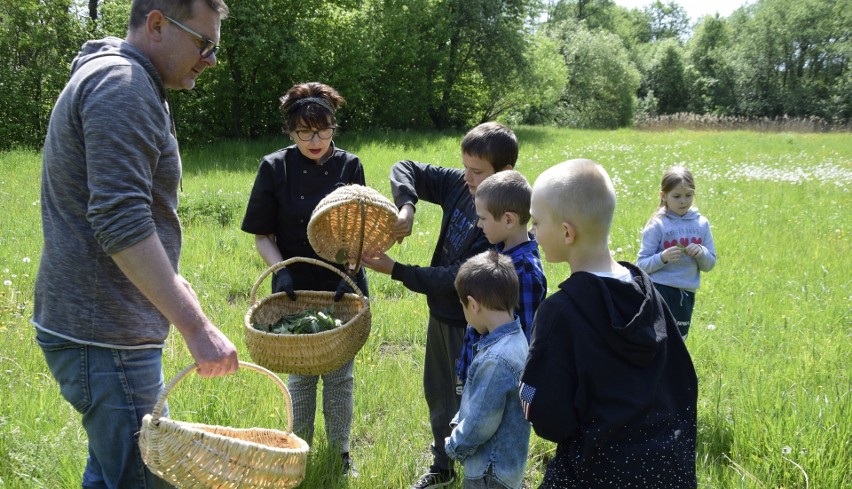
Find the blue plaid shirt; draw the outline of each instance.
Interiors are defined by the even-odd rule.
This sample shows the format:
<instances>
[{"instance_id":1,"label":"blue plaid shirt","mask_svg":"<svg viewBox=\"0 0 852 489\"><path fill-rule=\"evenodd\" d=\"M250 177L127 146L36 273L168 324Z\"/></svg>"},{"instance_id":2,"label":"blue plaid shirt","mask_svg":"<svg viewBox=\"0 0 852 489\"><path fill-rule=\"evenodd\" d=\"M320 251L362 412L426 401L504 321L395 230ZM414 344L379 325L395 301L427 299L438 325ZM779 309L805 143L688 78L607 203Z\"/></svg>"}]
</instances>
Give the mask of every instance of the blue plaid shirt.
<instances>
[{"instance_id":1,"label":"blue plaid shirt","mask_svg":"<svg viewBox=\"0 0 852 489\"><path fill-rule=\"evenodd\" d=\"M547 284L541 261L537 242L531 234L529 241L518 245L507 251L503 249L503 243L498 243L495 247L498 252L508 255L512 260L519 279L519 304L515 311L527 340L529 343L535 312L546 296L547 290ZM467 372L473 358L473 346L481 337L469 324L466 329L463 347L456 366L457 375L463 384L466 380Z\"/></svg>"}]
</instances>

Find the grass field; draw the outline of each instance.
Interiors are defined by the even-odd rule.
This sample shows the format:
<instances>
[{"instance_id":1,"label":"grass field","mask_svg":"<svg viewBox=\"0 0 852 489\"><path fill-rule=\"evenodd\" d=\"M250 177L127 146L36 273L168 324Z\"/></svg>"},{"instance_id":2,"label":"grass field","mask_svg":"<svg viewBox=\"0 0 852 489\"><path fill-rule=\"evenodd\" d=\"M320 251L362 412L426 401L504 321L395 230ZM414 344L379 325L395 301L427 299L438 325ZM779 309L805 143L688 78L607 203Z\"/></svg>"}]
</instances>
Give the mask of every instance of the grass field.
<instances>
[{"instance_id":1,"label":"grass field","mask_svg":"<svg viewBox=\"0 0 852 489\"><path fill-rule=\"evenodd\" d=\"M700 379L697 469L701 488L852 488L852 297L849 235L852 193L852 136L848 134L774 134L739 132L597 132L525 127L516 130L522 145L518 168L532 181L546 167L574 156L595 159L610 171L619 197L610 246L617 259L635 261L642 227L657 205L659 178L666 167L682 163L692 169L697 181L696 204L711 223L719 260L715 269L704 275L687 344ZM25 151L0 154L0 448L0 488L78 488L86 456L86 439L77 414L61 397L36 344L31 324L32 294L42 243L39 212L40 154ZM329 468L335 459L326 446L321 413L303 488L404 488L429 464L429 428L421 381L427 310L424 299L382 275L370 274L374 331L355 361L356 403L352 437L353 455L362 476L340 481ZM255 142L223 142L185 150L181 214L186 231L180 272L193 284L208 314L239 347L243 360L249 360L241 335L251 287L265 267L253 248L253 239L238 229L260 156L286 144L283 140ZM283 428L286 424L282 397L271 381L248 370L225 379L203 380L192 375L168 397L173 419L229 426ZM389 196L388 169L397 160L405 158L460 168L459 133L374 132L339 135L338 145L362 157L369 184ZM427 265L437 236L440 209L420 204L412 236L388 252L400 262ZM533 436L525 486L536 487L555 446ZM181 339L172 335L164 355L167 380L192 361ZM551 291L570 273L566 265L545 265Z\"/></svg>"}]
</instances>

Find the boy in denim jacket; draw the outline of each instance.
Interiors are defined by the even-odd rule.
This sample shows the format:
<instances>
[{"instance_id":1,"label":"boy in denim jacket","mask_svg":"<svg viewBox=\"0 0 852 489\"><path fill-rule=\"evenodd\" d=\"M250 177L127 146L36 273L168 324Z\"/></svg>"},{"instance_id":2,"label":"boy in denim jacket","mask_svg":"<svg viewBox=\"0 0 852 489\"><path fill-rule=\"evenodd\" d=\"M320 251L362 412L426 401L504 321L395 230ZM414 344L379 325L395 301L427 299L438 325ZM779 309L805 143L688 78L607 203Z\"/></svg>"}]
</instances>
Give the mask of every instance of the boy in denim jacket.
<instances>
[{"instance_id":1,"label":"boy in denim jacket","mask_svg":"<svg viewBox=\"0 0 852 489\"><path fill-rule=\"evenodd\" d=\"M518 278L510 257L491 250L472 257L461 266L455 280L455 286L462 304L466 320L482 337L474 346L475 355L468 371L468 380L462 395L460 409L451 423L452 431L444 444L449 457L464 464L464 488L506 488L517 489L521 487L528 452L530 425L524 418L520 400L516 391L528 350L528 344L514 311L518 303Z\"/></svg>"},{"instance_id":2,"label":"boy in denim jacket","mask_svg":"<svg viewBox=\"0 0 852 489\"><path fill-rule=\"evenodd\" d=\"M537 242L528 232L529 212L532 189L529 183L522 174L514 170L507 170L495 174L487 178L478 186L475 198L475 206L478 219L477 225L497 251L511 258L518 277L519 285L519 302L514 311L529 343L535 311L547 295L547 281L543 270ZM479 341L480 336L473 327L468 326L465 333L464 344L457 363L457 374L462 383L466 382L468 369L473 359L473 344Z\"/></svg>"}]
</instances>

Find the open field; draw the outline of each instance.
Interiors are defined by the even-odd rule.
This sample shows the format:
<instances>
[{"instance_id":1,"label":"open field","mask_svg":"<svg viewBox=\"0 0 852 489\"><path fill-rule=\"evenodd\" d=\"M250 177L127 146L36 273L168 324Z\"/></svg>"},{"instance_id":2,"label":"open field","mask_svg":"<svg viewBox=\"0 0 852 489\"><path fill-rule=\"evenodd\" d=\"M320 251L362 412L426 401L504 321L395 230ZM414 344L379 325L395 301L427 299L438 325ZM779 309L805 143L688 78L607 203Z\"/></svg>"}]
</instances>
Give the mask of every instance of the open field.
<instances>
[{"instance_id":1,"label":"open field","mask_svg":"<svg viewBox=\"0 0 852 489\"><path fill-rule=\"evenodd\" d=\"M579 131L524 127L517 131L522 146L518 169L532 181L546 167L569 158L586 157L597 160L611 173L619 199L610 245L617 259L635 261L642 227L658 203L658 181L665 167L685 163L697 179L696 205L711 222L719 259L716 269L704 275L687 344L700 377L698 460L699 488L852 488L852 267L849 260L852 193L852 135L727 132ZM0 154L0 459L0 488L78 488L86 456L86 440L77 414L62 398L45 365L28 320L32 309L32 292L42 243L39 212L40 154L25 151ZM373 333L355 363L356 399L352 452L362 476L348 481L330 476L334 455L327 451L320 413L304 488L404 488L429 464L429 429L421 383L426 317L425 300L382 275L372 273ZM193 285L211 317L232 339L249 362L241 335L251 286L265 268L249 236L238 230L259 157L286 143L282 140L214 143L201 148L186 148L181 214L185 227L181 272ZM285 427L283 400L272 382L247 370L227 379L188 378L168 397L174 419L237 427ZM389 196L388 169L398 159L411 159L460 168L459 133L371 132L338 136L337 145L362 157L370 185ZM441 218L437 207L419 205L413 236L388 252L401 262L428 265ZM533 437L525 485L536 488L555 445ZM167 380L192 361L180 337L171 336L164 357ZM551 291L569 274L566 265L545 265Z\"/></svg>"}]
</instances>

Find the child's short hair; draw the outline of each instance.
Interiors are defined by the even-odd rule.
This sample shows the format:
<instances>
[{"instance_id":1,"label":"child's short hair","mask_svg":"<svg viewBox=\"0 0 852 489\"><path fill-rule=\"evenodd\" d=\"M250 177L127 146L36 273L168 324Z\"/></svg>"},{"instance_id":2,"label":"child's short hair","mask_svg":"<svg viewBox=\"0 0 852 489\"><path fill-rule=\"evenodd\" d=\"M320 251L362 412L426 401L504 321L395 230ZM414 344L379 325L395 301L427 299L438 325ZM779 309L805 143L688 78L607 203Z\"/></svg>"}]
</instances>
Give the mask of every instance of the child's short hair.
<instances>
[{"instance_id":1,"label":"child's short hair","mask_svg":"<svg viewBox=\"0 0 852 489\"><path fill-rule=\"evenodd\" d=\"M464 137L461 143L462 153L484 159L489 162L497 173L507 165L514 167L518 156L518 141L513 131L504 125L494 122L487 122L478 125L469 131Z\"/></svg>"},{"instance_id":2,"label":"child's short hair","mask_svg":"<svg viewBox=\"0 0 852 489\"><path fill-rule=\"evenodd\" d=\"M602 238L608 236L613 219L616 202L615 190L605 169L596 162L586 159L573 159L550 167L541 174L534 184L534 191L545 191L549 208L556 222L572 222L585 228L585 230Z\"/></svg>"},{"instance_id":3,"label":"child's short hair","mask_svg":"<svg viewBox=\"0 0 852 489\"><path fill-rule=\"evenodd\" d=\"M519 299L519 287L517 273L510 257L499 253L493 249L474 256L467 260L460 268L455 279L455 288L463 304L468 306L468 296L473 297L484 307L491 310L511 312L517 307Z\"/></svg>"},{"instance_id":4,"label":"child's short hair","mask_svg":"<svg viewBox=\"0 0 852 489\"><path fill-rule=\"evenodd\" d=\"M526 224L530 218L529 212L532 189L526 178L520 173L514 170L508 170L495 173L484 180L476 189L475 198L483 201L488 211L493 217L498 218L508 212L517 213L521 224Z\"/></svg>"}]
</instances>

